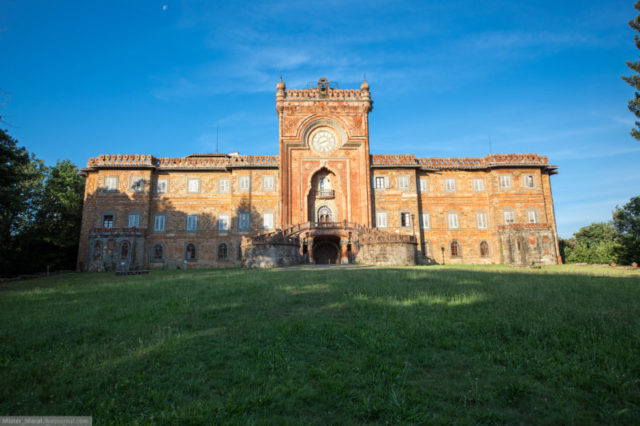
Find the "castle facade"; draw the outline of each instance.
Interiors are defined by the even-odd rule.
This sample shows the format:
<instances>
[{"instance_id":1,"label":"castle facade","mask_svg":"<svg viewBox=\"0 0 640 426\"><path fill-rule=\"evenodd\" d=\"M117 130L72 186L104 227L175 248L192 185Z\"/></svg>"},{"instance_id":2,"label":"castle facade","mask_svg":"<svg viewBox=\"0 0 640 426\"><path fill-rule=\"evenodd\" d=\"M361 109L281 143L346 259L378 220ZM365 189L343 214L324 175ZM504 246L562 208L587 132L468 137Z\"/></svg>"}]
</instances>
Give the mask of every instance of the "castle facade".
<instances>
[{"instance_id":1,"label":"castle facade","mask_svg":"<svg viewBox=\"0 0 640 426\"><path fill-rule=\"evenodd\" d=\"M267 266L308 263L422 264L491 263L523 264L560 262L550 178L557 171L544 156L533 154L495 154L480 158L417 158L413 155L370 155L368 117L373 105L366 80L358 90L333 88L326 79L320 79L315 89L287 89L281 80L276 87L276 108L279 121L279 155L195 154L180 158L159 158L149 155L103 155L90 159L83 171L86 182L78 266L82 270L258 266Z\"/></svg>"}]
</instances>

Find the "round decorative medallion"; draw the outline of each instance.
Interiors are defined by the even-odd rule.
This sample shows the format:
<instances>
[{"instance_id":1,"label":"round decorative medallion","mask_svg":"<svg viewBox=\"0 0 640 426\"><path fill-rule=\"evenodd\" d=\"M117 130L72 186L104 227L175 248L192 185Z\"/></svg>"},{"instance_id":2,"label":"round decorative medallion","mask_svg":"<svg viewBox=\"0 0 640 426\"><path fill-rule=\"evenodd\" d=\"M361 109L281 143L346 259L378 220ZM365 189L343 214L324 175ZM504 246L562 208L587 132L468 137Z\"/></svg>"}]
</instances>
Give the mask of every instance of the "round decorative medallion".
<instances>
[{"instance_id":1,"label":"round decorative medallion","mask_svg":"<svg viewBox=\"0 0 640 426\"><path fill-rule=\"evenodd\" d=\"M320 153L327 153L332 151L337 148L338 144L337 138L335 134L331 131L325 128L322 128L313 133L311 137L311 141L310 146L316 151Z\"/></svg>"}]
</instances>

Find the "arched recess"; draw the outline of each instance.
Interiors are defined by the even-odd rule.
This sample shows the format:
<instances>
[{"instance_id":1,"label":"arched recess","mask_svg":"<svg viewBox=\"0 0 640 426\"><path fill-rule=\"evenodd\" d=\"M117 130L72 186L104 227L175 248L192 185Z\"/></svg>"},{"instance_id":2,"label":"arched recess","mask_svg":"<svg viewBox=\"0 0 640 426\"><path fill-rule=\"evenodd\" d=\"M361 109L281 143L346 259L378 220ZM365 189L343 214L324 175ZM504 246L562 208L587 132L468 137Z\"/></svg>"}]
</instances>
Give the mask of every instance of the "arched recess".
<instances>
[{"instance_id":1,"label":"arched recess","mask_svg":"<svg viewBox=\"0 0 640 426\"><path fill-rule=\"evenodd\" d=\"M318 209L325 206L331 211L331 221L335 222L338 221L346 220L346 198L339 175L332 170L328 166L323 166L310 175L307 185L306 198L305 196L307 221L314 222L319 220L318 213Z\"/></svg>"}]
</instances>

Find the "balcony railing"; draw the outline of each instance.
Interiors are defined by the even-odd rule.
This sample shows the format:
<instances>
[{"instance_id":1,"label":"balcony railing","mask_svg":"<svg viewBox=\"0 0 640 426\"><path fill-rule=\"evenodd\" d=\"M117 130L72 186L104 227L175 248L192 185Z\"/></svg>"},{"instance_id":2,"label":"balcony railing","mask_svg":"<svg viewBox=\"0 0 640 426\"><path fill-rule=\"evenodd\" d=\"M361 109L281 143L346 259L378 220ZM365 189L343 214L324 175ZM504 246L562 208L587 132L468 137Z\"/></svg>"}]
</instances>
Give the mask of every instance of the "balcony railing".
<instances>
[{"instance_id":1,"label":"balcony railing","mask_svg":"<svg viewBox=\"0 0 640 426\"><path fill-rule=\"evenodd\" d=\"M334 190L330 189L321 189L316 191L316 198L334 198L335 194Z\"/></svg>"}]
</instances>

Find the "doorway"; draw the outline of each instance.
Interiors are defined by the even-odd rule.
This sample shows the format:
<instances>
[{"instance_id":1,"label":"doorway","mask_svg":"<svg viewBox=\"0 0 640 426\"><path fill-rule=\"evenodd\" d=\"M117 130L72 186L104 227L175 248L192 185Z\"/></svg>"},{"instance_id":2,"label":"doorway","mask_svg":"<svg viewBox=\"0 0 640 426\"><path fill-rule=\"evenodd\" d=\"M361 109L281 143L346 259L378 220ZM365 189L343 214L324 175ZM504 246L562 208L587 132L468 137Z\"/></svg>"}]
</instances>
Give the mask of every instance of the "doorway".
<instances>
[{"instance_id":1,"label":"doorway","mask_svg":"<svg viewBox=\"0 0 640 426\"><path fill-rule=\"evenodd\" d=\"M314 242L313 251L313 259L316 264L338 264L340 252L339 247L339 237L325 236L327 237L316 237Z\"/></svg>"}]
</instances>

